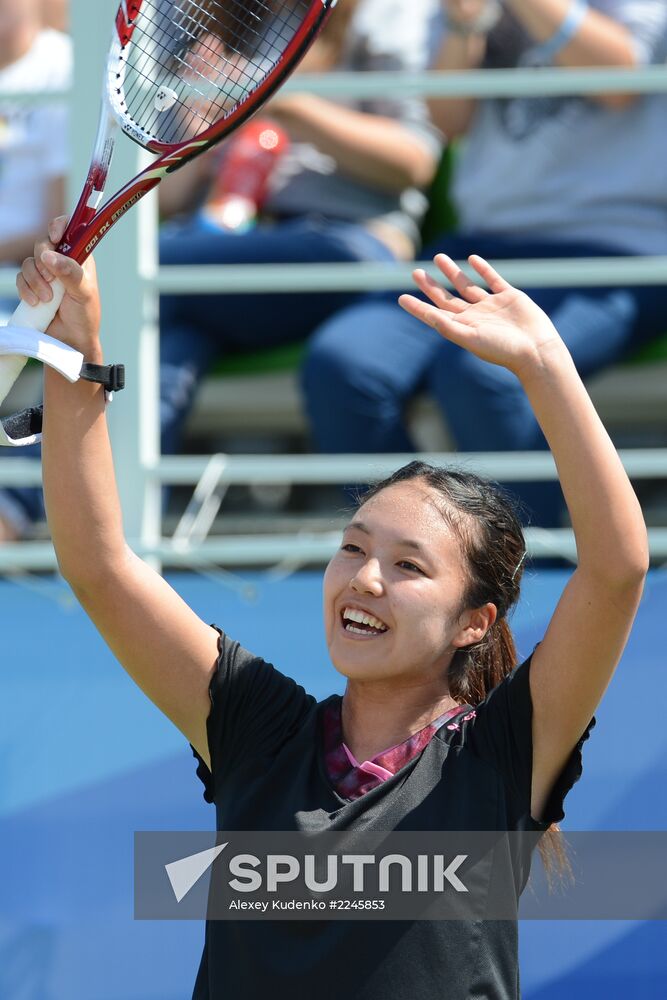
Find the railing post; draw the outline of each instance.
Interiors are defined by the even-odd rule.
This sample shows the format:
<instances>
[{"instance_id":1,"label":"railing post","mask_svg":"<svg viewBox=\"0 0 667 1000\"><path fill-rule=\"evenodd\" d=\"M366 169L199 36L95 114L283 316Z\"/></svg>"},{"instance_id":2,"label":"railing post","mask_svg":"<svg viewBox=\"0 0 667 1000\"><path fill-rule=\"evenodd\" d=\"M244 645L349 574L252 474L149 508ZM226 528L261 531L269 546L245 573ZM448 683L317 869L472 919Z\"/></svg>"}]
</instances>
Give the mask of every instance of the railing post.
<instances>
[{"instance_id":1,"label":"railing post","mask_svg":"<svg viewBox=\"0 0 667 1000\"><path fill-rule=\"evenodd\" d=\"M125 532L130 545L146 548L156 544L160 536L160 486L146 470L157 461L159 445L157 297L143 279L153 277L156 270L155 247L156 213L153 196L149 195L120 221L96 252L103 309L102 330L106 360L125 363L127 387L108 410L110 430L114 447L116 475L124 517ZM105 5L104 17L100 11L100 4L86 0L73 0L76 56L72 122L72 139L74 155L70 205L78 195L94 139L105 60L111 35L111 7ZM119 137L107 188L111 192L138 171L140 162L148 155L126 137Z\"/></svg>"}]
</instances>

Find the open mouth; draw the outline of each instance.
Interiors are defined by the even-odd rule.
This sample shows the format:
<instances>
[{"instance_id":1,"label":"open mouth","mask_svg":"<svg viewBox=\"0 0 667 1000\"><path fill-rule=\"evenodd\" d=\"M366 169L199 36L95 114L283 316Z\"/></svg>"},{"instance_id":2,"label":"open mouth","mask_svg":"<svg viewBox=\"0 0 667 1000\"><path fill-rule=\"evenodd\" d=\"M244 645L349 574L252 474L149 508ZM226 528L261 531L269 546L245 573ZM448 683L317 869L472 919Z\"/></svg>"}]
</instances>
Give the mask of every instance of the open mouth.
<instances>
[{"instance_id":1,"label":"open mouth","mask_svg":"<svg viewBox=\"0 0 667 1000\"><path fill-rule=\"evenodd\" d=\"M349 634L370 637L381 635L388 631L388 626L378 618L366 612L353 608L345 607L341 613L341 619L344 631Z\"/></svg>"}]
</instances>

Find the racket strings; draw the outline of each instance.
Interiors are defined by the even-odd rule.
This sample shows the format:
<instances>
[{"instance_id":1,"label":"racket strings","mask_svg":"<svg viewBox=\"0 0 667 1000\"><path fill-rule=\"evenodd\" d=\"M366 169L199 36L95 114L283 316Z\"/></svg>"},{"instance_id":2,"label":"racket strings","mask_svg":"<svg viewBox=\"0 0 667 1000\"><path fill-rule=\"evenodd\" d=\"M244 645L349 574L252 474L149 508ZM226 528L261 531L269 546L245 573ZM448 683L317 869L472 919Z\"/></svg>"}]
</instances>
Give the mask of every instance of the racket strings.
<instances>
[{"instance_id":1,"label":"racket strings","mask_svg":"<svg viewBox=\"0 0 667 1000\"><path fill-rule=\"evenodd\" d=\"M278 62L302 24L313 0L148 0L144 0L135 21L131 40L123 52L123 67L118 76L123 111L134 125L151 138L164 143L178 143L193 137L228 114L248 97Z\"/></svg>"},{"instance_id":2,"label":"racket strings","mask_svg":"<svg viewBox=\"0 0 667 1000\"><path fill-rule=\"evenodd\" d=\"M133 109L133 117L135 121L141 122L146 131L152 131L147 115L156 115L154 104L155 72L157 62L161 66L170 65L173 60L178 64L180 74L199 77L210 91L211 77L195 68L173 50L173 35L163 26L158 33L154 34L148 43L142 34L133 41L133 47L131 67L133 73L138 79L135 83L134 91L126 85L126 95L131 98L133 93L138 100ZM189 89L195 92L203 103L207 100L206 86L201 91L191 78ZM191 115L207 122L207 118L199 114L196 107L191 104L190 111ZM219 67L209 63L200 55L199 62L209 66L212 71L218 71ZM156 59L156 46L160 51L160 60ZM165 81L168 77L161 73Z\"/></svg>"},{"instance_id":3,"label":"racket strings","mask_svg":"<svg viewBox=\"0 0 667 1000\"><path fill-rule=\"evenodd\" d=\"M171 24L180 29L181 38L190 39L185 45L197 44L196 57L189 54L184 58L176 51L172 56L180 65L181 77L190 80L190 89L197 95L197 99L189 104L189 115L184 116L185 105L182 94L177 96L179 106L164 124L168 126L162 139L178 141L202 129L200 123L206 127L225 113L226 105L212 97L212 91L217 95L220 90L220 81L216 79L220 69L220 40L215 35L213 45L207 42L206 25L215 24L217 32L221 24L209 5L203 11L200 4L190 3L190 9L186 10L182 4L172 4ZM150 97L145 84L150 83L152 66L146 69L146 59L154 58L155 53L148 51L142 41L137 41L138 52L145 57L143 68L138 62L137 67L144 84L144 101L135 111L135 118L152 111ZM262 68L247 59L253 71L251 75L241 66L235 65L235 93L250 92L258 74L262 72ZM238 23L246 30L248 25L233 11L232 23L235 33L239 34ZM227 36L225 48L240 56L242 55ZM162 22L162 34L166 34L173 44L173 35ZM222 95L227 103L232 96L226 88L222 88ZM149 120L147 131L154 131L155 122ZM193 76L205 86L203 90L196 86ZM159 39L162 55L166 55L163 40ZM197 19L192 13L193 9L204 18ZM172 54L169 46L166 50L167 59ZM231 64L235 61L226 56L226 61ZM265 4L260 4L264 11L268 10ZM216 63L212 62L206 55L216 59ZM153 114L152 119L165 116ZM185 129L185 136L179 131Z\"/></svg>"}]
</instances>

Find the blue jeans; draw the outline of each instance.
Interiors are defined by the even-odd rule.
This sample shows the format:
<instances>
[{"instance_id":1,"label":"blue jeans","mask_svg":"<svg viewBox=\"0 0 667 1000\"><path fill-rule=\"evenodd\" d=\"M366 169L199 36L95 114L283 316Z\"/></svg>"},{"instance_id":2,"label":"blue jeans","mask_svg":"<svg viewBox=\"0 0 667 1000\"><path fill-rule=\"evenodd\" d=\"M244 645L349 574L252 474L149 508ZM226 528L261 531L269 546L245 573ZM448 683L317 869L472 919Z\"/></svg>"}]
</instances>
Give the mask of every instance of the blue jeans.
<instances>
[{"instance_id":1,"label":"blue jeans","mask_svg":"<svg viewBox=\"0 0 667 1000\"><path fill-rule=\"evenodd\" d=\"M512 451L548 447L517 377L503 368L486 363L446 340L401 310L394 293L371 296L327 321L312 337L303 372L303 389L316 448L326 453L407 452L415 450L404 420L405 406L417 392L428 391L436 398L460 451ZM533 288L526 291L548 313L569 349L581 375L587 377L622 358L629 351L662 333L667 325L667 287L648 286L620 288ZM423 260L440 250L459 260L475 252L492 259L615 256L620 251L592 244L556 242L532 242L505 237L446 235L424 251ZM559 525L564 504L558 483L508 483L529 509L532 523L548 526Z\"/></svg>"},{"instance_id":2,"label":"blue jeans","mask_svg":"<svg viewBox=\"0 0 667 1000\"><path fill-rule=\"evenodd\" d=\"M160 412L163 454L174 453L179 447L184 424L195 398L197 387L213 362L230 354L302 341L330 316L360 298L359 293L349 292L197 295L164 295L160 305ZM226 233L195 217L184 222L165 224L160 235L160 263L184 265L388 261L395 259L389 249L361 225L310 216L261 225L241 234ZM27 488L0 490L0 511L22 529L44 516L41 490ZM40 455L38 446L21 449L3 449L0 458L11 455Z\"/></svg>"},{"instance_id":3,"label":"blue jeans","mask_svg":"<svg viewBox=\"0 0 667 1000\"><path fill-rule=\"evenodd\" d=\"M230 354L302 341L328 317L360 298L359 293L318 292L314 293L271 293L192 296L164 296L161 303L161 420L163 453L177 451L184 422L194 400L196 388L207 370L214 361ZM315 218L305 218L260 226L240 235L229 234L196 221L164 227L160 243L161 263L166 264L236 264L381 261L392 260L393 256L387 247L361 226Z\"/></svg>"}]
</instances>

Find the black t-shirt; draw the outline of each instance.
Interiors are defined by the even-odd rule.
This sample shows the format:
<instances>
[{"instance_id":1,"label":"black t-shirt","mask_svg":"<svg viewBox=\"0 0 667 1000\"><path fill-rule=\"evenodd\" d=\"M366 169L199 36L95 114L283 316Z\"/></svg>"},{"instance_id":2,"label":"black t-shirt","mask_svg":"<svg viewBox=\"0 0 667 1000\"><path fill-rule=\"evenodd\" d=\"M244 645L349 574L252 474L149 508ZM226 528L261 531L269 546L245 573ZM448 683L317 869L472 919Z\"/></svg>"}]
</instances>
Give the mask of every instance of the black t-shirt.
<instances>
[{"instance_id":1,"label":"black t-shirt","mask_svg":"<svg viewBox=\"0 0 667 1000\"><path fill-rule=\"evenodd\" d=\"M530 657L503 680L456 730L441 726L424 749L391 777L356 800L342 799L332 787L325 769L321 711L331 698L319 703L298 684L221 633L217 669L210 686L212 706L207 725L211 772L200 758L197 772L205 785L204 799L215 804L217 830L335 831L355 829L461 831L542 831L563 817L563 798L581 774L581 747L596 720L592 719L555 785L540 823L530 817L532 758L532 707L529 688ZM292 1000L297 997L331 1000L515 1000L519 997L517 924L512 921L262 921L207 921L204 950L192 1000ZM529 874L529 860L518 874L519 891Z\"/></svg>"}]
</instances>

